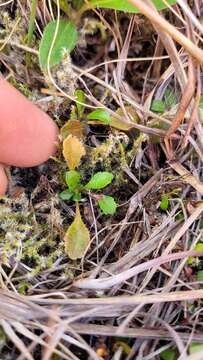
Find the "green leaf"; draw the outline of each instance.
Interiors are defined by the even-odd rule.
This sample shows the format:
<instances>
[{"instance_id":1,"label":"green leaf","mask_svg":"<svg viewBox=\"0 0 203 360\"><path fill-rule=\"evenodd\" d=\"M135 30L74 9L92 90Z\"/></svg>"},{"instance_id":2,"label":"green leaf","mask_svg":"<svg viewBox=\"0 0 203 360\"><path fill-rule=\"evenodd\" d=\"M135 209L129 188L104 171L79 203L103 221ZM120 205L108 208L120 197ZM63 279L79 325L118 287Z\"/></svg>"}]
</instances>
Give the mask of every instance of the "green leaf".
<instances>
[{"instance_id":1,"label":"green leaf","mask_svg":"<svg viewBox=\"0 0 203 360\"><path fill-rule=\"evenodd\" d=\"M203 94L200 98L199 104L199 108L203 109Z\"/></svg>"},{"instance_id":2,"label":"green leaf","mask_svg":"<svg viewBox=\"0 0 203 360\"><path fill-rule=\"evenodd\" d=\"M197 281L203 281L203 270L199 271L198 270L197 277Z\"/></svg>"},{"instance_id":3,"label":"green leaf","mask_svg":"<svg viewBox=\"0 0 203 360\"><path fill-rule=\"evenodd\" d=\"M199 229L201 229L202 231L203 227L203 219L201 219L199 225Z\"/></svg>"},{"instance_id":4,"label":"green leaf","mask_svg":"<svg viewBox=\"0 0 203 360\"><path fill-rule=\"evenodd\" d=\"M115 201L113 197L109 196L103 196L103 198L98 201L99 206L102 211L106 216L108 214L113 215L116 211L117 207L117 203Z\"/></svg>"},{"instance_id":5,"label":"green leaf","mask_svg":"<svg viewBox=\"0 0 203 360\"><path fill-rule=\"evenodd\" d=\"M197 343L192 343L189 348L189 354L197 353L198 352L203 351L203 344Z\"/></svg>"},{"instance_id":6,"label":"green leaf","mask_svg":"<svg viewBox=\"0 0 203 360\"><path fill-rule=\"evenodd\" d=\"M169 109L177 103L177 100L174 92L169 89L166 89L164 96L164 100L165 106Z\"/></svg>"},{"instance_id":7,"label":"green leaf","mask_svg":"<svg viewBox=\"0 0 203 360\"><path fill-rule=\"evenodd\" d=\"M175 217L176 220L183 220L184 218L184 214L181 212L179 212Z\"/></svg>"},{"instance_id":8,"label":"green leaf","mask_svg":"<svg viewBox=\"0 0 203 360\"><path fill-rule=\"evenodd\" d=\"M155 112L164 113L165 109L165 105L163 101L161 100L153 100L151 106L151 111Z\"/></svg>"},{"instance_id":9,"label":"green leaf","mask_svg":"<svg viewBox=\"0 0 203 360\"><path fill-rule=\"evenodd\" d=\"M101 189L105 187L111 183L114 177L112 173L108 172L99 172L95 174L85 186L86 189L92 189L94 190Z\"/></svg>"},{"instance_id":10,"label":"green leaf","mask_svg":"<svg viewBox=\"0 0 203 360\"><path fill-rule=\"evenodd\" d=\"M139 13L139 10L134 6L128 3L127 0L91 0L90 3L96 7L111 9L118 10L122 11L135 13ZM161 10L167 7L162 0L153 0L154 5L155 5L158 10ZM168 0L168 3L171 5L176 3L176 0Z\"/></svg>"},{"instance_id":11,"label":"green leaf","mask_svg":"<svg viewBox=\"0 0 203 360\"><path fill-rule=\"evenodd\" d=\"M72 198L73 194L70 190L69 192L69 189L68 189L64 191L59 194L60 198L63 200L70 200Z\"/></svg>"},{"instance_id":12,"label":"green leaf","mask_svg":"<svg viewBox=\"0 0 203 360\"><path fill-rule=\"evenodd\" d=\"M161 199L160 208L161 210L166 211L168 209L169 205L169 199L167 195L163 195Z\"/></svg>"},{"instance_id":13,"label":"green leaf","mask_svg":"<svg viewBox=\"0 0 203 360\"><path fill-rule=\"evenodd\" d=\"M77 186L81 183L80 182L81 177L79 172L74 170L71 170L65 173L65 179L66 183L68 186L71 192L72 191L73 191L79 187Z\"/></svg>"},{"instance_id":14,"label":"green leaf","mask_svg":"<svg viewBox=\"0 0 203 360\"><path fill-rule=\"evenodd\" d=\"M80 258L82 258L90 243L90 236L89 231L83 221L80 214L80 211L78 203L76 203L76 214L75 218L73 222L69 227L66 233L64 238L65 244L65 251L68 256L73 260Z\"/></svg>"},{"instance_id":15,"label":"green leaf","mask_svg":"<svg viewBox=\"0 0 203 360\"><path fill-rule=\"evenodd\" d=\"M77 30L75 25L71 22L64 20L60 20L59 24L58 31L52 51L50 58L50 68L55 65L61 62L63 58L63 49L67 49L70 53L75 47L77 43ZM43 70L47 69L48 63L47 64L48 59L49 51L52 45L53 40L57 24L57 21L50 21L45 28L40 44L39 51L39 56L40 66Z\"/></svg>"},{"instance_id":16,"label":"green leaf","mask_svg":"<svg viewBox=\"0 0 203 360\"><path fill-rule=\"evenodd\" d=\"M88 120L98 120L105 124L105 125L109 125L111 121L110 115L109 112L104 109L96 109L96 110L88 114L87 117Z\"/></svg>"},{"instance_id":17,"label":"green leaf","mask_svg":"<svg viewBox=\"0 0 203 360\"><path fill-rule=\"evenodd\" d=\"M175 360L175 354L176 356L175 351L176 350L170 349L168 349L160 353L160 358L163 360Z\"/></svg>"},{"instance_id":18,"label":"green leaf","mask_svg":"<svg viewBox=\"0 0 203 360\"><path fill-rule=\"evenodd\" d=\"M84 103L85 99L85 94L83 90L79 89L77 89L74 94L75 96L80 103L79 103L76 100L76 104L79 118L81 118L83 114L84 110L84 106L80 104L81 103Z\"/></svg>"},{"instance_id":19,"label":"green leaf","mask_svg":"<svg viewBox=\"0 0 203 360\"><path fill-rule=\"evenodd\" d=\"M76 203L77 202L81 200L81 193L80 192L76 192L73 196L72 200L73 199Z\"/></svg>"},{"instance_id":20,"label":"green leaf","mask_svg":"<svg viewBox=\"0 0 203 360\"><path fill-rule=\"evenodd\" d=\"M198 245L197 243L193 249L194 250L198 251L202 251L203 249L203 243L198 243ZM188 256L188 260L187 262L189 265L193 265L194 261L199 258L195 258L191 256L189 258Z\"/></svg>"}]
</instances>

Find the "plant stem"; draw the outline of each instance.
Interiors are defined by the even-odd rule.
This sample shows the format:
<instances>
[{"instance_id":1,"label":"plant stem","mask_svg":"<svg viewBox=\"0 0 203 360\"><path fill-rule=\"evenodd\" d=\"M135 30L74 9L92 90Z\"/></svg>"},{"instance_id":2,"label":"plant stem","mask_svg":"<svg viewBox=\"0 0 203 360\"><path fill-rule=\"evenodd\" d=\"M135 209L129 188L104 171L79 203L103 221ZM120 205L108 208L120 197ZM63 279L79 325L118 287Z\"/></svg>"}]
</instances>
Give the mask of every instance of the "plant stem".
<instances>
[{"instance_id":1,"label":"plant stem","mask_svg":"<svg viewBox=\"0 0 203 360\"><path fill-rule=\"evenodd\" d=\"M31 47L32 43L32 41L34 29L35 20L36 16L37 4L38 0L32 0L31 6L31 10L29 22L29 25L27 39L27 43L28 47ZM31 56L28 52L26 55L26 65L28 66L30 65L31 57Z\"/></svg>"}]
</instances>

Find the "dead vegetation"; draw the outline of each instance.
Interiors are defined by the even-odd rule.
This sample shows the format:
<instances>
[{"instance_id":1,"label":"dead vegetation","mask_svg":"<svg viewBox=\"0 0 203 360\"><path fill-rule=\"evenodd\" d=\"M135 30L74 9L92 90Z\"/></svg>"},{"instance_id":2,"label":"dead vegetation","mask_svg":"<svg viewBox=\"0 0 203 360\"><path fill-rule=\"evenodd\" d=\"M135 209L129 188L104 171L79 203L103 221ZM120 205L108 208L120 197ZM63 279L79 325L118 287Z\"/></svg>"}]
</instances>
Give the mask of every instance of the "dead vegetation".
<instances>
[{"instance_id":1,"label":"dead vegetation","mask_svg":"<svg viewBox=\"0 0 203 360\"><path fill-rule=\"evenodd\" d=\"M115 175L115 181L107 190L116 198L119 205L116 216L104 216L98 210L91 195L84 197L81 206L82 216L91 233L91 245L82 260L72 261L65 255L63 238L68 224L72 223L75 208L73 202L60 200L59 193L64 189L63 174L66 167L59 148L58 154L46 164L35 169L10 169L11 182L8 197L0 198L0 359L95 359L130 360L165 359L164 351L169 350L170 359L203 359L203 348L196 354L191 354L191 345L203 342L202 307L203 290L201 281L203 240L202 212L203 136L201 107L202 77L201 67L203 61L202 38L203 28L201 24L202 4L200 0L195 0L189 3L179 0L176 5L158 14L151 1L131 0L145 16L105 10L92 10L83 14L78 23L79 39L77 47L71 55L71 60L66 58L57 69L46 76L40 71L38 57L39 42L46 24L60 12L60 17L65 18L66 14L57 7L58 1L38 1L35 31L31 47L26 44L31 1L12 0L0 3L0 69L4 76L29 98L52 116L61 128L74 113L74 91L77 87L85 91L85 114L101 105L110 112L117 126L113 127L87 122L84 115L84 139L87 155L80 165L83 180L87 181L95 170L109 170ZM165 104L165 111L153 111L152 104L155 99ZM27 67L25 54L31 54L31 65ZM138 122L132 120L131 112L136 112ZM167 203L163 206L164 197Z\"/></svg>"}]
</instances>

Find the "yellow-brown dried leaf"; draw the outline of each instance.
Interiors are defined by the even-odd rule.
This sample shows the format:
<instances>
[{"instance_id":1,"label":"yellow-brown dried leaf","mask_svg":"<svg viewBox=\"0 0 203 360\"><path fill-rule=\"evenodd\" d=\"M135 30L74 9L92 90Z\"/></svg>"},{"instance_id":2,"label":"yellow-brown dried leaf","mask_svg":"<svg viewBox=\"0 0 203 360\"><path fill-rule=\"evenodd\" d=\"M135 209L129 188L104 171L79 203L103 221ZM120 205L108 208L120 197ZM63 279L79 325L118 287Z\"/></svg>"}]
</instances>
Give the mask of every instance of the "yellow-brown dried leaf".
<instances>
[{"instance_id":1,"label":"yellow-brown dried leaf","mask_svg":"<svg viewBox=\"0 0 203 360\"><path fill-rule=\"evenodd\" d=\"M82 143L77 137L70 135L63 141L63 155L67 163L68 167L70 170L74 170L79 164L82 157L83 156L86 154L85 149Z\"/></svg>"},{"instance_id":2,"label":"yellow-brown dried leaf","mask_svg":"<svg viewBox=\"0 0 203 360\"><path fill-rule=\"evenodd\" d=\"M61 129L61 135L63 140L69 135L71 135L76 136L79 140L83 139L84 135L83 136L84 130L84 125L78 120L69 120Z\"/></svg>"},{"instance_id":3,"label":"yellow-brown dried leaf","mask_svg":"<svg viewBox=\"0 0 203 360\"><path fill-rule=\"evenodd\" d=\"M76 214L75 218L73 222L69 227L66 233L64 238L65 244L65 251L68 256L73 260L75 260L83 257L90 243L90 236L89 231L83 221L81 217L80 211L78 203L76 205Z\"/></svg>"}]
</instances>

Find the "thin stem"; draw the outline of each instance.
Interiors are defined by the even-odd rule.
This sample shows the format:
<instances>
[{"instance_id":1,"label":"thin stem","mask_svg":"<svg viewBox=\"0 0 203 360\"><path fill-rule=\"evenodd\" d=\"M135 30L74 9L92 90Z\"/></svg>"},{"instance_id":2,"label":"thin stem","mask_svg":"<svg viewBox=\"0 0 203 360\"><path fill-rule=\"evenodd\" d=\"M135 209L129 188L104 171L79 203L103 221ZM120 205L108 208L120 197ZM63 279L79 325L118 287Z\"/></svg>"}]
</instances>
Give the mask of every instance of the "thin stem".
<instances>
[{"instance_id":1,"label":"thin stem","mask_svg":"<svg viewBox=\"0 0 203 360\"><path fill-rule=\"evenodd\" d=\"M37 4L38 0L32 0L31 9L29 24L27 39L27 44L29 48L30 46L31 48L33 35L35 22L37 8ZM29 66L30 64L31 57L29 53L27 53L26 56L26 65Z\"/></svg>"}]
</instances>

